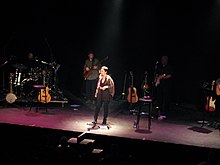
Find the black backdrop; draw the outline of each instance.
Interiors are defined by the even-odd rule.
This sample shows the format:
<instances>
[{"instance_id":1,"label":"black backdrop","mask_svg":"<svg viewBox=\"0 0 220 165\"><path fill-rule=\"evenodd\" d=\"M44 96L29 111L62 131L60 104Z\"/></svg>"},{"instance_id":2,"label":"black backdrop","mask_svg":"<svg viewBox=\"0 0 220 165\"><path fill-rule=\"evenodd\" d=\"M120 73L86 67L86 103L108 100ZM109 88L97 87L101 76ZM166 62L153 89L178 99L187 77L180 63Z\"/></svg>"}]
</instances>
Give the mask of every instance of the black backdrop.
<instances>
[{"instance_id":1,"label":"black backdrop","mask_svg":"<svg viewBox=\"0 0 220 165\"><path fill-rule=\"evenodd\" d=\"M174 100L182 102L197 102L200 98L201 87L204 82L208 82L219 77L218 61L219 47L219 2L212 0L203 2L198 0L186 1L174 1L169 0L165 1L155 0L151 1L143 0L83 0L63 1L59 0L17 1L8 0L7 2L2 1L0 7L1 20L0 41L0 56L1 63L12 56L21 62L30 50L43 60L48 62L55 61L61 65L58 74L60 88L68 91L77 96L81 95L83 84L82 69L85 58L90 50L94 51L97 58L102 59L108 55L109 59L103 63L109 67L110 73L114 79L116 84L116 95L122 94L124 75L130 71L134 72L134 84L137 88L139 93L141 93L140 87L144 77L144 72L148 71L149 81L151 81L156 61L163 55L168 55L175 71L174 80ZM1 67L1 80L3 80L3 69L7 74L8 66Z\"/></svg>"}]
</instances>

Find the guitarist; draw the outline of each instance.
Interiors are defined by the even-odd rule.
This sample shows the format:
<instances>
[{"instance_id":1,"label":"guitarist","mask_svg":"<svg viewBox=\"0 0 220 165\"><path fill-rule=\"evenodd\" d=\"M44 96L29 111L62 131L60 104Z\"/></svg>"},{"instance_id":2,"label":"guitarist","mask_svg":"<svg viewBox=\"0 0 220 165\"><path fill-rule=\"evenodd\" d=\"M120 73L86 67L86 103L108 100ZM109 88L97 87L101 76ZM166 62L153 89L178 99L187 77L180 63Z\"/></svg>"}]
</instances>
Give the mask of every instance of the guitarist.
<instances>
[{"instance_id":1,"label":"guitarist","mask_svg":"<svg viewBox=\"0 0 220 165\"><path fill-rule=\"evenodd\" d=\"M161 61L156 68L154 82L156 90L155 98L158 105L157 107L159 111L159 117L166 118L166 113L169 111L171 99L172 80L173 74L173 70L172 66L168 63L168 56L162 56L160 61Z\"/></svg>"},{"instance_id":2,"label":"guitarist","mask_svg":"<svg viewBox=\"0 0 220 165\"><path fill-rule=\"evenodd\" d=\"M86 103L95 103L95 96L94 98L97 83L99 75L99 70L101 66L98 59L96 58L95 57L93 52L89 52L88 57L85 61L83 70L84 70L85 85L85 95Z\"/></svg>"},{"instance_id":3,"label":"guitarist","mask_svg":"<svg viewBox=\"0 0 220 165\"><path fill-rule=\"evenodd\" d=\"M220 78L217 78L215 82L215 86L214 84L215 88L213 90L213 100L215 105L214 116L214 120L211 124L211 126L212 126L217 129L220 129Z\"/></svg>"}]
</instances>

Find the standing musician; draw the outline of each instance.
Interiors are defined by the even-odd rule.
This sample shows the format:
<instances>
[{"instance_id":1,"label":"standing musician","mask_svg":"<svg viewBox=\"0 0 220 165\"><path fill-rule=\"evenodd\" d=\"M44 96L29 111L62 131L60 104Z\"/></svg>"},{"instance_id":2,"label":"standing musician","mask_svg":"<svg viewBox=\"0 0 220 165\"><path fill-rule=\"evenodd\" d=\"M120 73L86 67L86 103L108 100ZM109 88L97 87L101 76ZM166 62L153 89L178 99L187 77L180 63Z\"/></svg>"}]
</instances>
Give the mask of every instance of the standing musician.
<instances>
[{"instance_id":1,"label":"standing musician","mask_svg":"<svg viewBox=\"0 0 220 165\"><path fill-rule=\"evenodd\" d=\"M215 82L215 88L213 88L213 94L212 101L213 101L215 106L214 113L214 121L211 125L216 128L220 129L220 78L217 78Z\"/></svg>"},{"instance_id":2,"label":"standing musician","mask_svg":"<svg viewBox=\"0 0 220 165\"><path fill-rule=\"evenodd\" d=\"M108 73L108 67L104 66L102 66L100 70L100 75L98 81L96 90L95 95L95 96L97 99L96 110L95 108L94 119L93 124L96 124L97 122L98 117L100 110L102 106L103 103L104 105L104 109L102 125L106 125L107 124L107 120L109 109L109 104L110 102L113 98L115 93L115 89L114 82L112 78Z\"/></svg>"},{"instance_id":3,"label":"standing musician","mask_svg":"<svg viewBox=\"0 0 220 165\"><path fill-rule=\"evenodd\" d=\"M156 99L158 104L159 112L160 113L159 116L160 117L166 118L166 113L169 111L171 99L171 92L172 84L173 70L171 66L168 62L168 56L162 56L161 59L161 63L159 63L157 67L156 67L154 83L155 83L156 91Z\"/></svg>"},{"instance_id":4,"label":"standing musician","mask_svg":"<svg viewBox=\"0 0 220 165\"><path fill-rule=\"evenodd\" d=\"M99 72L100 66L99 61L98 59L94 57L94 53L93 52L89 52L88 57L85 61L83 71L84 69L85 86L86 93L85 100L86 98L86 103L91 103L95 104L95 96L94 98L96 88L97 80L98 82Z\"/></svg>"}]
</instances>

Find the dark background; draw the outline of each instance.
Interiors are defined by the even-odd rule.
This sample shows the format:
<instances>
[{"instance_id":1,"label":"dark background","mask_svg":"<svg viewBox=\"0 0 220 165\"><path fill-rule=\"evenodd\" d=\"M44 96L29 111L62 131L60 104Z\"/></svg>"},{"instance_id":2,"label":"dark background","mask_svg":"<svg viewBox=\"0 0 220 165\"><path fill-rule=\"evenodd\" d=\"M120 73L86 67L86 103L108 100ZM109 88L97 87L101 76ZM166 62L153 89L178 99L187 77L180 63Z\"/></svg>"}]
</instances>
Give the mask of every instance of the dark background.
<instances>
[{"instance_id":1,"label":"dark background","mask_svg":"<svg viewBox=\"0 0 220 165\"><path fill-rule=\"evenodd\" d=\"M9 0L6 2L1 2L0 7L1 28L0 33L0 57L1 63L12 56L22 63L28 52L30 51L43 60L49 62L55 61L61 65L58 74L60 88L71 93L76 96L81 96L83 87L82 67L89 51L92 50L98 59L109 57L103 64L108 66L110 74L114 78L116 86L116 96L120 96L123 90L124 76L133 70L134 76L134 85L138 90L138 94L141 95L141 84L144 78L145 70L148 74L148 80L152 81L155 64L162 55L168 55L174 70L173 100L177 102L183 102L198 103L201 96L201 88L204 82L210 83L219 76L219 62L218 58L220 41L219 38L219 12L220 2L216 0L202 1L197 0L191 1L183 0L175 1L168 0L164 1L156 0L80 0L65 1L57 0L15 1ZM9 66L0 67L2 81L4 76L3 71L6 72L6 85L7 81Z\"/></svg>"}]
</instances>

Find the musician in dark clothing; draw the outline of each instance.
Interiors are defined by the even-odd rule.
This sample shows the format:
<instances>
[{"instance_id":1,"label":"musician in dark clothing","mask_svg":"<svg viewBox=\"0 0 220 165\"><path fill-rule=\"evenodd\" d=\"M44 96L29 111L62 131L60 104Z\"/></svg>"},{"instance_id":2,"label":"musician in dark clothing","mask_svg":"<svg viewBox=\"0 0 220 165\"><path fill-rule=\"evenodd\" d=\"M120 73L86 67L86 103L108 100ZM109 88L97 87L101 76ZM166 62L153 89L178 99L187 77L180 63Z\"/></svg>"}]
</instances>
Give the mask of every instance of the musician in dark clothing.
<instances>
[{"instance_id":1,"label":"musician in dark clothing","mask_svg":"<svg viewBox=\"0 0 220 165\"><path fill-rule=\"evenodd\" d=\"M31 95L37 95L36 91L34 94L33 93L33 89L34 91L33 85L38 84L39 84L38 81L40 77L41 73L40 72L40 65L36 60L36 58L32 52L28 52L26 58L23 63L26 68L24 71L25 78L23 80L21 84L22 88L22 94L26 97L30 97Z\"/></svg>"},{"instance_id":2,"label":"musician in dark clothing","mask_svg":"<svg viewBox=\"0 0 220 165\"><path fill-rule=\"evenodd\" d=\"M217 80L216 78L215 84L215 88L213 88L213 96L212 100L213 100L215 105L214 114L214 122L212 124L213 127L220 129L220 78L218 78Z\"/></svg>"},{"instance_id":3,"label":"musician in dark clothing","mask_svg":"<svg viewBox=\"0 0 220 165\"><path fill-rule=\"evenodd\" d=\"M94 119L93 123L96 124L97 122L98 117L100 110L102 106L103 103L104 105L104 111L102 124L105 125L107 124L107 120L109 109L109 104L112 99L113 98L115 93L115 89L114 82L110 75L107 74L108 70L109 69L105 66L103 66L100 70L100 75L98 81L96 90L95 95L95 96L97 99L97 103L94 115Z\"/></svg>"},{"instance_id":4,"label":"musician in dark clothing","mask_svg":"<svg viewBox=\"0 0 220 165\"><path fill-rule=\"evenodd\" d=\"M166 118L166 114L169 110L170 109L172 86L173 69L172 67L168 62L168 56L162 56L161 59L161 61L156 68L156 72L154 81L156 90L156 100L158 104L157 108L158 108L159 113L159 117L161 116L164 118Z\"/></svg>"},{"instance_id":5,"label":"musician in dark clothing","mask_svg":"<svg viewBox=\"0 0 220 165\"><path fill-rule=\"evenodd\" d=\"M85 84L85 95L86 103L93 103L94 105L95 101L94 94L95 94L96 86L99 75L99 71L100 67L99 61L98 59L94 57L94 53L92 52L90 52L87 59L85 60L84 69L83 67L84 72Z\"/></svg>"},{"instance_id":6,"label":"musician in dark clothing","mask_svg":"<svg viewBox=\"0 0 220 165\"><path fill-rule=\"evenodd\" d=\"M41 74L42 65L41 64L37 59L36 55L35 57L34 54L31 52L30 51L27 55L27 59L24 61L24 65L28 68L25 71L26 78L30 78L34 81L36 81L40 78Z\"/></svg>"}]
</instances>

